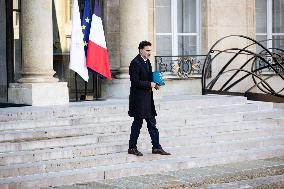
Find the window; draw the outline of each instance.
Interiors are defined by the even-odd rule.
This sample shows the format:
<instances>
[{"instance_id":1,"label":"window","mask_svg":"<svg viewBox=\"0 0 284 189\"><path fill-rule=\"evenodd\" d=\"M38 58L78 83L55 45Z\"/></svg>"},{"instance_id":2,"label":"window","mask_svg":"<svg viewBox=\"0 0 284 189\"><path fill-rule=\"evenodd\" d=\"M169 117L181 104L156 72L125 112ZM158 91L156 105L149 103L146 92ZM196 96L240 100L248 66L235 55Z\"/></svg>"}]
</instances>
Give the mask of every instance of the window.
<instances>
[{"instance_id":1,"label":"window","mask_svg":"<svg viewBox=\"0 0 284 189\"><path fill-rule=\"evenodd\" d=\"M256 38L258 41L268 39L273 39L271 42L271 40L264 43L262 44L268 48L279 48L284 49L284 0L256 0Z\"/></svg>"},{"instance_id":2,"label":"window","mask_svg":"<svg viewBox=\"0 0 284 189\"><path fill-rule=\"evenodd\" d=\"M200 34L200 0L157 0L155 5L156 9L156 29L157 55L162 56L173 56L182 55L199 54Z\"/></svg>"}]
</instances>

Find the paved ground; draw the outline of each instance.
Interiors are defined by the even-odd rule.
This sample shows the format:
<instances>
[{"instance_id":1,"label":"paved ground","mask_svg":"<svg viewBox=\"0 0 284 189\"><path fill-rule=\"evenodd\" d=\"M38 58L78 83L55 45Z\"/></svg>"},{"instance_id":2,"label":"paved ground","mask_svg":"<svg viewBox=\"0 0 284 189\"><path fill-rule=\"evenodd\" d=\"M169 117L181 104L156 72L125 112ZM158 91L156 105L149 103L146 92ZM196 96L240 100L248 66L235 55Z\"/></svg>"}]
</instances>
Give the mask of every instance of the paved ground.
<instances>
[{"instance_id":1,"label":"paved ground","mask_svg":"<svg viewBox=\"0 0 284 189\"><path fill-rule=\"evenodd\" d=\"M71 186L51 187L49 189L55 188L58 189L182 189L195 188L218 189L226 189L249 188L263 189L274 188L272 189L284 188L284 156L279 158L274 158L268 159L221 165L184 170L161 173L161 174L139 176L116 179L105 180L89 183L79 184Z\"/></svg>"}]
</instances>

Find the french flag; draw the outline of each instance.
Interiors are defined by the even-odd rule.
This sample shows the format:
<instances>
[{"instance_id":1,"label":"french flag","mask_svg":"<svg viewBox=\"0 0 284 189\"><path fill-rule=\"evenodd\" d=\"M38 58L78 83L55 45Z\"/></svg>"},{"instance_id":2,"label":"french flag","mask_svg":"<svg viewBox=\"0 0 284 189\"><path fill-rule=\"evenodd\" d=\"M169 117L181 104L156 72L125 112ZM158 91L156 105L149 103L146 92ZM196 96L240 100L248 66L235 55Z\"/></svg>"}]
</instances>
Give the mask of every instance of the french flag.
<instances>
[{"instance_id":1,"label":"french flag","mask_svg":"<svg viewBox=\"0 0 284 189\"><path fill-rule=\"evenodd\" d=\"M100 13L99 0L95 0L94 3L94 14L92 15L92 19L90 31L86 61L86 66L94 71L111 80L111 75L108 56L106 44L103 27L102 20L100 16Z\"/></svg>"}]
</instances>

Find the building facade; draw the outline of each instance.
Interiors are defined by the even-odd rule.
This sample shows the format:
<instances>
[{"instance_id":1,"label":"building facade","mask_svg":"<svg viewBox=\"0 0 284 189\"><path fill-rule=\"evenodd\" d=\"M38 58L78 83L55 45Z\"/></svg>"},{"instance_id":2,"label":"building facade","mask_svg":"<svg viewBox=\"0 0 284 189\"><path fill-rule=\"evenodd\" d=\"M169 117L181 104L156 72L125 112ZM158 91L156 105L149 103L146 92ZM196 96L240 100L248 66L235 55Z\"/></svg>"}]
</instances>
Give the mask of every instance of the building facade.
<instances>
[{"instance_id":1,"label":"building facade","mask_svg":"<svg viewBox=\"0 0 284 189\"><path fill-rule=\"evenodd\" d=\"M113 79L112 81L100 79L100 96L107 98L128 98L130 82L129 83L128 67L132 58L138 54L138 43L143 40L150 40L153 45L153 54L151 62L155 66L155 56L169 56L173 62L173 56L206 55L215 42L227 35L244 35L256 40L271 39L280 39L273 41L263 41L262 44L267 48L277 48L284 49L284 0L199 0L100 0L102 11L105 33ZM72 0L13 0L13 4L8 1L0 1L0 31L0 54L0 101L5 102L20 103L38 105L67 104L70 100L75 99L75 87L81 93L86 90L88 94L93 92L98 79L93 74L87 85L78 77L75 83L75 74L68 69L69 59L69 48L71 36L71 30ZM154 92L156 96L183 94L201 94L201 75L197 74L184 78L170 72L163 74L168 83L158 92ZM219 50L235 47L241 48L250 45L251 41L232 37L217 46ZM216 59L218 63L212 65L212 78L217 75L227 61L228 55ZM277 77L272 76L270 82L278 88L284 87L283 81ZM235 65L243 63L248 58L244 56L239 58ZM246 86L240 85L233 90L241 90ZM258 46L251 46L251 51L257 51ZM80 8L83 9L84 1L79 0ZM253 91L259 91L256 87Z\"/></svg>"}]
</instances>

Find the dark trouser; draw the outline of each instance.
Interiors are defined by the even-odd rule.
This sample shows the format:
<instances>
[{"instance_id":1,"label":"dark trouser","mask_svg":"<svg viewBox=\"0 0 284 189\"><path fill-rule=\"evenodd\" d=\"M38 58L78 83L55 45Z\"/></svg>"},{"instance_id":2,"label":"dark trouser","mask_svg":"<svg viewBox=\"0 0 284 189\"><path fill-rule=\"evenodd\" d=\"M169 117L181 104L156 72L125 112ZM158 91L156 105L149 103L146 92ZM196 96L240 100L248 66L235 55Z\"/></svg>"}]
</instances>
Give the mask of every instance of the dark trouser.
<instances>
[{"instance_id":1,"label":"dark trouser","mask_svg":"<svg viewBox=\"0 0 284 189\"><path fill-rule=\"evenodd\" d=\"M150 118L145 118L145 119L147 123L148 132L149 132L151 138L152 146L153 149L161 149L161 146L159 142L159 132L156 126L156 120L154 116ZM131 131L129 143L129 148L137 148L137 142L140 132L141 127L142 129L143 119L144 118L140 118L134 117L134 120L131 127Z\"/></svg>"}]
</instances>

